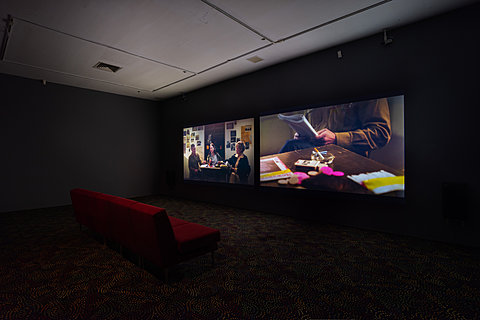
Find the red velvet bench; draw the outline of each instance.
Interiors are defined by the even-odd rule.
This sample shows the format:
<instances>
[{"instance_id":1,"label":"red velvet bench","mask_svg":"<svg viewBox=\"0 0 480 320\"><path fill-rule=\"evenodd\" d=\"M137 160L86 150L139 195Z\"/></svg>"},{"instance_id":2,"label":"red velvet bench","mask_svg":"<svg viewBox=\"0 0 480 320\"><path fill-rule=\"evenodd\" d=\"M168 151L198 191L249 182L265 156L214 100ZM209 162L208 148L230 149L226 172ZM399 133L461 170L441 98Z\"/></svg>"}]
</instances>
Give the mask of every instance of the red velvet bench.
<instances>
[{"instance_id":1,"label":"red velvet bench","mask_svg":"<svg viewBox=\"0 0 480 320\"><path fill-rule=\"evenodd\" d=\"M143 259L147 259L164 270L165 281L168 281L168 267L172 266L181 262L211 252L213 264L213 254L217 248L217 242L221 239L219 230L186 221L168 216L165 209L149 205L132 200L83 189L72 189L70 193L75 216L78 223L85 226L102 235L106 239L113 240L139 256L139 264L143 267Z\"/></svg>"}]
</instances>

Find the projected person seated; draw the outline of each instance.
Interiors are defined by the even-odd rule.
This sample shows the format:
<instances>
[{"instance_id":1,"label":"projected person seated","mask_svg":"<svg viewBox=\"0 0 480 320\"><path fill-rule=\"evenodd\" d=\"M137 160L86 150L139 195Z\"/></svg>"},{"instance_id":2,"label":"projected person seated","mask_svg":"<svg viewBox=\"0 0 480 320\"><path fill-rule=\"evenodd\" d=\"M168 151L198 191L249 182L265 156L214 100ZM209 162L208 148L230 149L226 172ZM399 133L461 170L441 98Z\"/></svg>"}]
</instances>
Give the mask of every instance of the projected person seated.
<instances>
[{"instance_id":1,"label":"projected person seated","mask_svg":"<svg viewBox=\"0 0 480 320\"><path fill-rule=\"evenodd\" d=\"M223 160L222 159L221 156L216 152L216 148L214 143L212 141L209 146L209 152L207 156L206 162L209 166L213 166L217 165L218 162Z\"/></svg>"},{"instance_id":2,"label":"projected person seated","mask_svg":"<svg viewBox=\"0 0 480 320\"><path fill-rule=\"evenodd\" d=\"M188 161L189 175L190 179L198 179L200 176L201 171L200 166L202 162L200 158L199 154L196 153L196 148L195 144L191 144L191 153L189 157L188 156Z\"/></svg>"},{"instance_id":3,"label":"projected person seated","mask_svg":"<svg viewBox=\"0 0 480 320\"><path fill-rule=\"evenodd\" d=\"M251 169L247 156L243 154L245 150L245 145L243 141L238 141L236 144L236 154L235 154L227 160L228 164L232 169L230 178L229 182L234 183L240 183L244 184L248 183L248 177L250 173Z\"/></svg>"},{"instance_id":4,"label":"projected person seated","mask_svg":"<svg viewBox=\"0 0 480 320\"><path fill-rule=\"evenodd\" d=\"M316 136L310 139L300 136L296 133L293 139L287 141L281 149L279 153L331 144L335 144L364 156L368 157L371 151L381 148L387 144L391 137L391 129L390 114L387 100L386 98L372 100L319 108L305 110L305 116L316 132Z\"/></svg>"}]
</instances>

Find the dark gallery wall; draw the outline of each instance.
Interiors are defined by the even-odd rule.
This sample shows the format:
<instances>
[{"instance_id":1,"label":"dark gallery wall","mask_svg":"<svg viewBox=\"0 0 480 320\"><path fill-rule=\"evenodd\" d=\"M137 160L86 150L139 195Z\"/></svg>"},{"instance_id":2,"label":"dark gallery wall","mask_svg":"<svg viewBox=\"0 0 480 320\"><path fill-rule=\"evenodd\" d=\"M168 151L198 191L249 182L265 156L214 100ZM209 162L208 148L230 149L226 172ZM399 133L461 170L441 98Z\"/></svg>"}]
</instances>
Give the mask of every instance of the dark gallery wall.
<instances>
[{"instance_id":1,"label":"dark gallery wall","mask_svg":"<svg viewBox=\"0 0 480 320\"><path fill-rule=\"evenodd\" d=\"M387 46L382 45L382 34L341 45L186 94L161 103L163 115L162 130L174 138L165 140L165 148L177 157L163 157L160 171L162 192L200 200L224 203L247 208L371 229L476 246L480 245L478 150L478 82L480 58L479 42L473 30L480 30L480 5L475 5L390 31L393 43ZM330 104L399 93L405 94L405 147L406 197L404 201L388 198L265 188L217 185L213 184L201 185L183 182L182 173L182 128L189 125L217 122L275 113L290 107L318 103ZM343 59L337 59L337 50L342 50Z\"/></svg>"},{"instance_id":2,"label":"dark gallery wall","mask_svg":"<svg viewBox=\"0 0 480 320\"><path fill-rule=\"evenodd\" d=\"M41 81L0 74L1 105L0 110L1 169L0 190L0 212L63 205L71 203L68 191L75 187L81 187L122 196L129 197L154 194L157 190L160 151L158 103L154 102L48 83L44 86Z\"/></svg>"}]
</instances>

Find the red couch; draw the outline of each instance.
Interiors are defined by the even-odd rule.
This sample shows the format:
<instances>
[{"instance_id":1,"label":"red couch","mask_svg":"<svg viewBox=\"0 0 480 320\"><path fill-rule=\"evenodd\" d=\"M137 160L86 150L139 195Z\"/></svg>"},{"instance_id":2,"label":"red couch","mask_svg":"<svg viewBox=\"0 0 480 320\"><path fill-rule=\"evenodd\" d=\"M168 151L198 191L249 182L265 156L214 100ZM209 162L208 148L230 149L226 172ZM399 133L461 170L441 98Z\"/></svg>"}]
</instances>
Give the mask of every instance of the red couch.
<instances>
[{"instance_id":1,"label":"red couch","mask_svg":"<svg viewBox=\"0 0 480 320\"><path fill-rule=\"evenodd\" d=\"M75 216L80 225L84 225L108 239L115 241L124 247L139 255L139 261L147 259L163 269L167 281L169 267L185 260L211 252L213 262L213 253L217 248L217 243L220 239L220 231L215 229L168 216L165 209L119 197L82 189L72 189L70 193Z\"/></svg>"}]
</instances>

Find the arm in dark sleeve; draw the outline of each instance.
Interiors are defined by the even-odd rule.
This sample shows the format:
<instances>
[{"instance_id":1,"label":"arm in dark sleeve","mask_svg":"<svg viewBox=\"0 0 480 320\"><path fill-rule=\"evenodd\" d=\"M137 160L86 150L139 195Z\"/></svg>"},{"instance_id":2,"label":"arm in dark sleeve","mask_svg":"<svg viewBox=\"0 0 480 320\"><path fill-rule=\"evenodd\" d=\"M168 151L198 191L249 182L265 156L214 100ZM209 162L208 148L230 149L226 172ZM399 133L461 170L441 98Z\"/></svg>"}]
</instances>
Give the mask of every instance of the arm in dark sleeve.
<instances>
[{"instance_id":1,"label":"arm in dark sleeve","mask_svg":"<svg viewBox=\"0 0 480 320\"><path fill-rule=\"evenodd\" d=\"M251 168L249 164L248 158L244 155L244 158L240 160L237 169L237 174L241 177L248 177L249 174L251 170Z\"/></svg>"},{"instance_id":2,"label":"arm in dark sleeve","mask_svg":"<svg viewBox=\"0 0 480 320\"><path fill-rule=\"evenodd\" d=\"M195 161L193 157L192 156L191 154L188 159L188 167L190 171L196 169L195 165Z\"/></svg>"},{"instance_id":3,"label":"arm in dark sleeve","mask_svg":"<svg viewBox=\"0 0 480 320\"><path fill-rule=\"evenodd\" d=\"M391 135L391 128L389 108L387 100L384 97L383 99L371 100L364 103L359 103L355 111L358 118L359 128L351 131L341 132L335 132L338 145L356 152L366 154L370 151L381 148L389 142Z\"/></svg>"},{"instance_id":4,"label":"arm in dark sleeve","mask_svg":"<svg viewBox=\"0 0 480 320\"><path fill-rule=\"evenodd\" d=\"M225 160L233 167L234 167L236 163L236 158L234 154L233 157L232 155L229 159Z\"/></svg>"}]
</instances>

